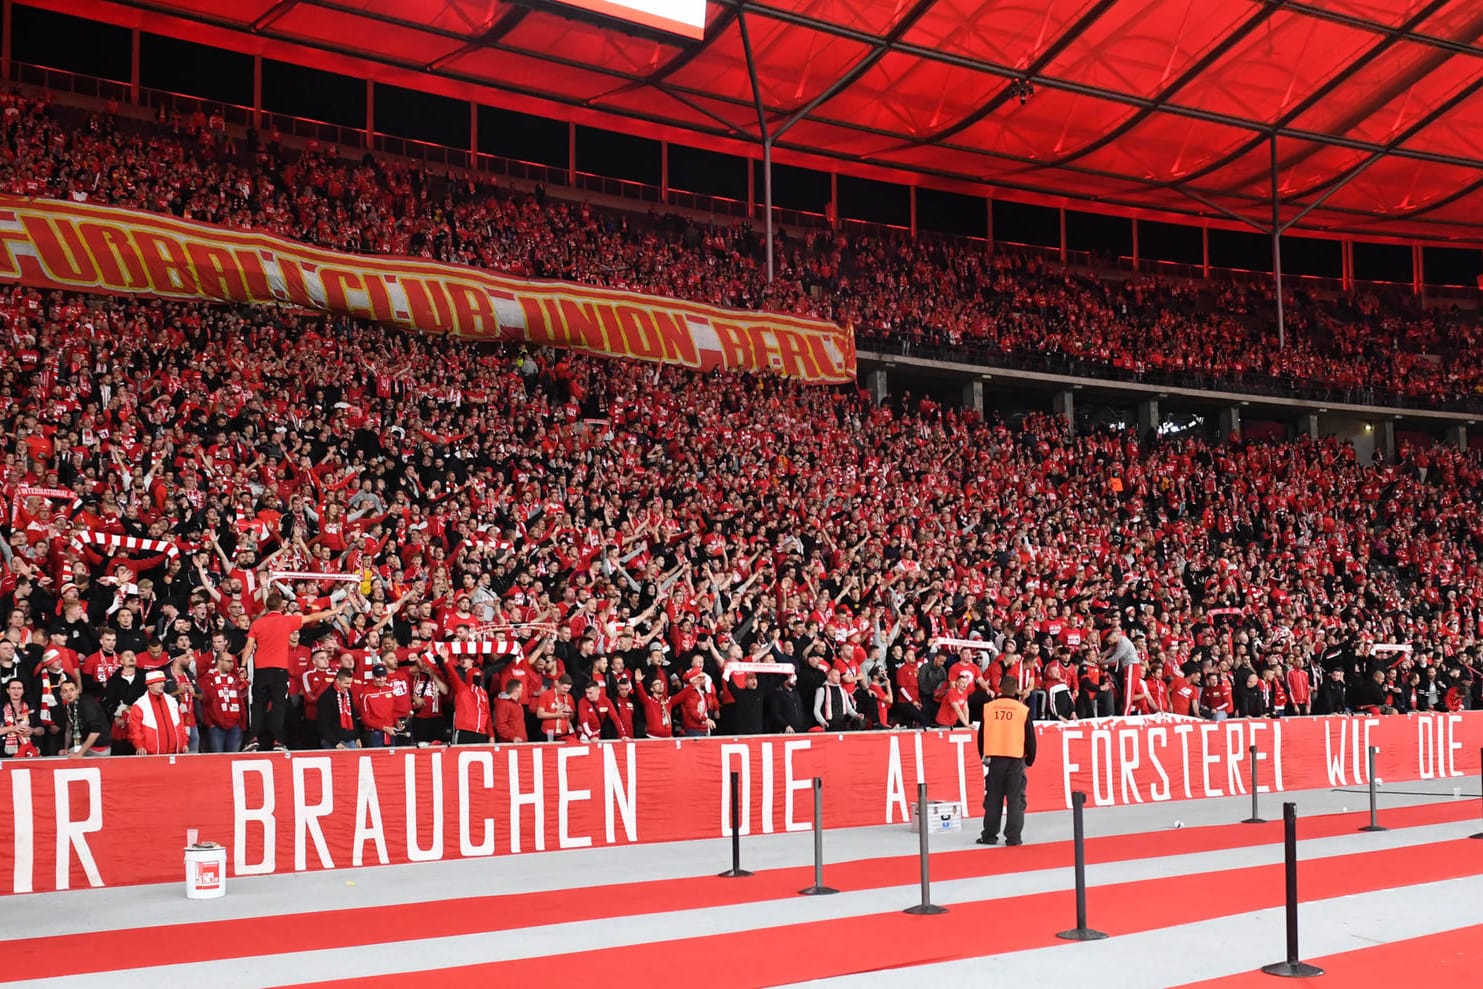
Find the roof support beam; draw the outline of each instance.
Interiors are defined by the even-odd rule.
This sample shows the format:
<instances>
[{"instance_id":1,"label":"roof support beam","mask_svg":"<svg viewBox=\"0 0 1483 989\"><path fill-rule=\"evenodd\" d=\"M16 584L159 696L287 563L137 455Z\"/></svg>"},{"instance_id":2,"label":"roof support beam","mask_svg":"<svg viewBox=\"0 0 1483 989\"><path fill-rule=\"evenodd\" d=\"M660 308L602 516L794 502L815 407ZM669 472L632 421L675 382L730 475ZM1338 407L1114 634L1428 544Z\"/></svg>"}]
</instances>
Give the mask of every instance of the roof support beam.
<instances>
[{"instance_id":1,"label":"roof support beam","mask_svg":"<svg viewBox=\"0 0 1483 989\"><path fill-rule=\"evenodd\" d=\"M281 0L252 23L250 30L255 33L264 31L298 4L299 0Z\"/></svg>"},{"instance_id":2,"label":"roof support beam","mask_svg":"<svg viewBox=\"0 0 1483 989\"><path fill-rule=\"evenodd\" d=\"M773 137L769 130L754 53L750 38L744 4L737 4L737 19L754 100L762 144L764 181L764 222L766 276L769 286L773 282L775 273L772 192L772 162L771 157Z\"/></svg>"},{"instance_id":3,"label":"roof support beam","mask_svg":"<svg viewBox=\"0 0 1483 989\"><path fill-rule=\"evenodd\" d=\"M1143 109L1156 109L1173 115L1265 135L1274 131L1269 123L1176 103L1160 104L1155 100L1090 84L1038 74L1034 79L1038 86ZM1023 71L998 63L903 42L890 46L891 50L923 59L1009 79L1023 78ZM749 12L868 45L885 44L881 36L746 0ZM1275 130L1278 137L1367 152L1378 150L1382 145L1342 136L1283 126ZM1483 171L1483 160L1408 149L1397 149L1394 154L1399 157Z\"/></svg>"}]
</instances>

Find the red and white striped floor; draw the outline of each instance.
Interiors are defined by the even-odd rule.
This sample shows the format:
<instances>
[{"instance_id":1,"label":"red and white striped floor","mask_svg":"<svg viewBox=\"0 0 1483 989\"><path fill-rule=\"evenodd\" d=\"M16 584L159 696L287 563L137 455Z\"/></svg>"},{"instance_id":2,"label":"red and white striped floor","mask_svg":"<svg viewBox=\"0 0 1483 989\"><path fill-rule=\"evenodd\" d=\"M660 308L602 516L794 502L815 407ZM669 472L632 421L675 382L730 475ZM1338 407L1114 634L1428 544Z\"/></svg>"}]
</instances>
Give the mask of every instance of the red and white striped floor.
<instances>
[{"instance_id":1,"label":"red and white striped floor","mask_svg":"<svg viewBox=\"0 0 1483 989\"><path fill-rule=\"evenodd\" d=\"M919 900L916 837L903 827L834 831L826 837L826 882L843 892L822 898L796 895L812 881L810 835L746 838L743 859L753 878L717 878L729 862L726 842L709 841L234 880L224 900L186 901L181 886L132 887L8 898L0 928L0 983L73 989L147 987L388 986L635 987L679 982L723 989L800 984L904 987L990 978L997 984L1129 986L1236 986L1273 984L1256 969L1284 957L1281 824L1237 825L1250 806L1234 799L1088 812L1089 921L1110 939L1076 944L1054 936L1074 923L1068 813L1031 816L1023 848L975 846L976 820L961 833L933 837L932 898L949 912L922 918L900 912ZM1326 791L1286 796L1299 802L1303 957L1329 970L1321 981L1335 986L1476 986L1483 961L1483 841L1466 837L1481 829L1478 800L1451 800L1449 794L1386 797L1380 833L1359 833L1361 795ZM1266 815L1281 816L1274 796Z\"/></svg>"}]
</instances>

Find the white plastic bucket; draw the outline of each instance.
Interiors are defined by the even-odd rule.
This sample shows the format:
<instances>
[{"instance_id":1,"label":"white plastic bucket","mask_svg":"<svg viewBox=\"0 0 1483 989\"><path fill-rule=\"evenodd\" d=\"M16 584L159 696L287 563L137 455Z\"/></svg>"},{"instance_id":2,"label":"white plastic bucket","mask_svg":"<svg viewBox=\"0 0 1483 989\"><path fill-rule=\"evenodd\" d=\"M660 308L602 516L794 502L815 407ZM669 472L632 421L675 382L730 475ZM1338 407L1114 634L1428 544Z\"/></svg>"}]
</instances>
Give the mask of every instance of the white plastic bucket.
<instances>
[{"instance_id":1,"label":"white plastic bucket","mask_svg":"<svg viewBox=\"0 0 1483 989\"><path fill-rule=\"evenodd\" d=\"M227 857L225 848L221 846L197 846L185 848L186 898L191 899L219 898L225 895Z\"/></svg>"}]
</instances>

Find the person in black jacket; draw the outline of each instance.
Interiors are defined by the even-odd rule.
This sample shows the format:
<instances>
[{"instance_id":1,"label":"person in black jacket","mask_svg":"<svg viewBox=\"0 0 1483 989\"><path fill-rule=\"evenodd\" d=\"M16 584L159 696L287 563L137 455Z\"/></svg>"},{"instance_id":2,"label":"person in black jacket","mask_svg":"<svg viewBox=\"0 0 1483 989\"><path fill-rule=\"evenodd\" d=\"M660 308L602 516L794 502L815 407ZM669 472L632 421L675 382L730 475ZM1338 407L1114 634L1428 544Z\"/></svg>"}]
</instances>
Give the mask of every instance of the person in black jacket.
<instances>
[{"instance_id":1,"label":"person in black jacket","mask_svg":"<svg viewBox=\"0 0 1483 989\"><path fill-rule=\"evenodd\" d=\"M334 683L322 693L317 702L317 724L321 747L325 749L357 748L361 730L361 720L351 688L354 680L354 670L341 668L337 673Z\"/></svg>"},{"instance_id":2,"label":"person in black jacket","mask_svg":"<svg viewBox=\"0 0 1483 989\"><path fill-rule=\"evenodd\" d=\"M729 688L733 701L730 706L730 730L739 735L763 734L765 727L765 704L767 692L759 686L759 676L754 673L746 673L744 685L737 685L734 681Z\"/></svg>"},{"instance_id":3,"label":"person in black jacket","mask_svg":"<svg viewBox=\"0 0 1483 989\"><path fill-rule=\"evenodd\" d=\"M121 726L126 723L128 709L146 693L145 671L139 668L133 650L122 650L120 654L121 666L110 677L105 687L102 706L105 714ZM112 755L134 755L134 749L125 732L120 732L123 737L114 739L112 746Z\"/></svg>"},{"instance_id":4,"label":"person in black jacket","mask_svg":"<svg viewBox=\"0 0 1483 989\"><path fill-rule=\"evenodd\" d=\"M764 702L764 720L767 733L788 734L806 731L808 726L805 716L802 700L796 686L796 677L791 675L786 678L781 686L766 695Z\"/></svg>"},{"instance_id":5,"label":"person in black jacket","mask_svg":"<svg viewBox=\"0 0 1483 989\"><path fill-rule=\"evenodd\" d=\"M81 758L89 756L110 755L111 722L95 695L81 693L76 684L69 680L62 683L59 690L61 700L54 720L61 725L60 752L68 758Z\"/></svg>"},{"instance_id":6,"label":"person in black jacket","mask_svg":"<svg viewBox=\"0 0 1483 989\"><path fill-rule=\"evenodd\" d=\"M1312 709L1315 715L1343 714L1347 713L1346 688L1343 669L1339 667L1332 667L1314 693Z\"/></svg>"},{"instance_id":7,"label":"person in black jacket","mask_svg":"<svg viewBox=\"0 0 1483 989\"><path fill-rule=\"evenodd\" d=\"M1235 717L1260 718L1266 715L1266 699L1261 689L1260 678L1255 672L1248 672L1247 676L1238 680L1234 699Z\"/></svg>"}]
</instances>

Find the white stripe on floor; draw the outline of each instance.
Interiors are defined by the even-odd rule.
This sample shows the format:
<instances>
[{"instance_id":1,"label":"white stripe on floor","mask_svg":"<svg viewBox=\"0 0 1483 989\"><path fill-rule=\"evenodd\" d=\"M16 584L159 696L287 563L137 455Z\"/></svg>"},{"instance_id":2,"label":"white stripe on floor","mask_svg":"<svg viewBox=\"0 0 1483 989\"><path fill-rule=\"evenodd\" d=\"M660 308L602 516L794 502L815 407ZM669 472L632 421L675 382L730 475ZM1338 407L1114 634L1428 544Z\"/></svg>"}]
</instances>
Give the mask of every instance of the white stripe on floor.
<instances>
[{"instance_id":1,"label":"white stripe on floor","mask_svg":"<svg viewBox=\"0 0 1483 989\"><path fill-rule=\"evenodd\" d=\"M453 936L145 968L18 983L22 986L55 989L112 989L203 983L217 989L258 989L261 985L363 977L604 949L694 937L704 937L825 920L852 918L901 909L920 901L917 884L846 892L831 897L794 897L688 910ZM1099 886L1188 875L1192 897L1199 894L1199 876L1220 870L1277 864L1283 859L1280 845L1267 845L1089 865L1088 884ZM932 886L933 901L945 905L1008 898L1071 889L1073 876L1069 867L940 882ZM1349 834L1301 842L1300 858L1310 860L1454 840L1469 833L1472 825L1459 822L1370 834ZM1016 850L1000 847L980 850L984 856L1014 857ZM297 900L298 909L316 909L316 905Z\"/></svg>"}]
</instances>

